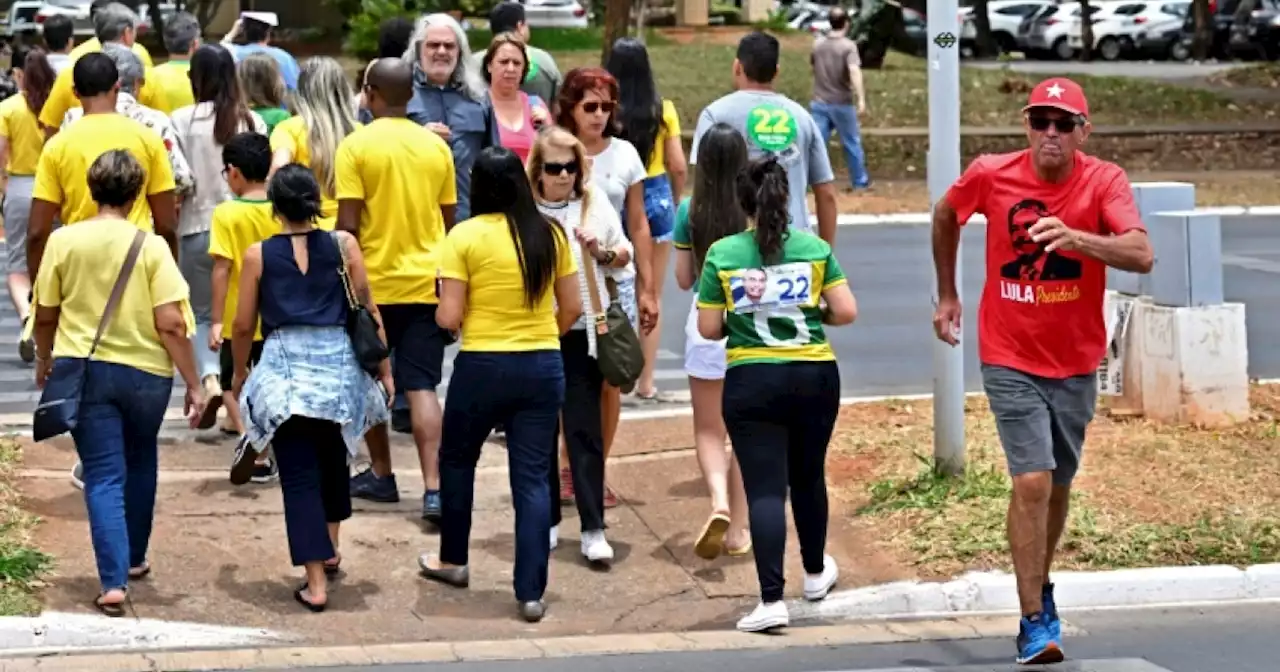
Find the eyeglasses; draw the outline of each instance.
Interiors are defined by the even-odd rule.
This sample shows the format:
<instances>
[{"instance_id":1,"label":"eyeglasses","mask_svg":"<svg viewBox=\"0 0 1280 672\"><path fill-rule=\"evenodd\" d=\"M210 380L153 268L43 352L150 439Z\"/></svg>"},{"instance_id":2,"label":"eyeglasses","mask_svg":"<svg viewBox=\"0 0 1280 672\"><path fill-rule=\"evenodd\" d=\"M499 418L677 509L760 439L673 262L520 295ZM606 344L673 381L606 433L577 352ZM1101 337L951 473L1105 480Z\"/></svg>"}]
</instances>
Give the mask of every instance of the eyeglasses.
<instances>
[{"instance_id":1,"label":"eyeglasses","mask_svg":"<svg viewBox=\"0 0 1280 672\"><path fill-rule=\"evenodd\" d=\"M582 102L582 107L583 111L589 114L593 114L598 112L602 112L609 114L613 112L616 107L616 103L611 101L604 102L598 101Z\"/></svg>"},{"instance_id":2,"label":"eyeglasses","mask_svg":"<svg viewBox=\"0 0 1280 672\"><path fill-rule=\"evenodd\" d=\"M1046 131L1052 124L1059 133L1072 133L1081 122L1083 121L1077 117L1072 117L1052 118L1041 116L1030 116L1028 119L1030 127L1034 130L1040 132Z\"/></svg>"},{"instance_id":3,"label":"eyeglasses","mask_svg":"<svg viewBox=\"0 0 1280 672\"><path fill-rule=\"evenodd\" d=\"M579 169L579 162L576 160L564 163L559 163L545 162L543 165L543 171L550 176L558 176L566 172L571 175L577 174Z\"/></svg>"},{"instance_id":4,"label":"eyeglasses","mask_svg":"<svg viewBox=\"0 0 1280 672\"><path fill-rule=\"evenodd\" d=\"M459 47L456 42L443 42L429 41L424 43L424 48L429 51L438 51L436 50L453 51Z\"/></svg>"}]
</instances>

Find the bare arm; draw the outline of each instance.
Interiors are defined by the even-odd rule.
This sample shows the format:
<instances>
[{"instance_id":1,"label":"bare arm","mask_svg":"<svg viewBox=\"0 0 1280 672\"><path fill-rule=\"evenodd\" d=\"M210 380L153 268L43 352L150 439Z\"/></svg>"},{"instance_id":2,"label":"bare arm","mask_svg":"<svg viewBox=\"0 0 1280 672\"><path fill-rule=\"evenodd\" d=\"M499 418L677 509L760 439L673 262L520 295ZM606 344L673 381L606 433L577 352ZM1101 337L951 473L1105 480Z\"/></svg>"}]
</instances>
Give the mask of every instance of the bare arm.
<instances>
[{"instance_id":1,"label":"bare arm","mask_svg":"<svg viewBox=\"0 0 1280 672\"><path fill-rule=\"evenodd\" d=\"M4 170L3 176L3 180L0 184L0 190L7 189L8 173L3 167L7 166L10 153L10 146L8 137L4 136L0 136L0 170Z\"/></svg>"},{"instance_id":2,"label":"bare arm","mask_svg":"<svg viewBox=\"0 0 1280 672\"><path fill-rule=\"evenodd\" d=\"M47 360L51 358L56 331L60 313L60 306L49 307L41 305L35 307L35 323L33 331L33 337L36 347L37 358L41 360Z\"/></svg>"},{"instance_id":3,"label":"bare arm","mask_svg":"<svg viewBox=\"0 0 1280 672\"><path fill-rule=\"evenodd\" d=\"M822 292L822 297L826 303L826 307L822 312L822 320L824 324L832 326L843 326L853 323L857 316L857 309L856 300L847 282L827 289Z\"/></svg>"},{"instance_id":4,"label":"bare arm","mask_svg":"<svg viewBox=\"0 0 1280 672\"><path fill-rule=\"evenodd\" d=\"M693 288L698 279L695 258L692 250L675 249L675 275L678 286L682 290L687 291Z\"/></svg>"},{"instance_id":5,"label":"bare arm","mask_svg":"<svg viewBox=\"0 0 1280 672\"><path fill-rule=\"evenodd\" d=\"M864 82L864 78L860 66L856 65L850 65L848 69L853 92L855 97L855 103L859 111L864 110L866 104Z\"/></svg>"},{"instance_id":6,"label":"bare arm","mask_svg":"<svg viewBox=\"0 0 1280 672\"><path fill-rule=\"evenodd\" d=\"M352 199L343 199L338 202L338 209L336 229L345 232L358 239L361 218L364 207L364 201Z\"/></svg>"},{"instance_id":7,"label":"bare arm","mask_svg":"<svg viewBox=\"0 0 1280 672\"><path fill-rule=\"evenodd\" d=\"M466 297L467 283L463 281L449 278L442 278L439 299L439 303L436 314L436 322L440 327L449 331L457 331L461 328L466 308Z\"/></svg>"},{"instance_id":8,"label":"bare arm","mask_svg":"<svg viewBox=\"0 0 1280 672\"><path fill-rule=\"evenodd\" d=\"M688 167L680 136L666 138L664 148L665 166L671 185L674 203L679 203L685 187L688 173Z\"/></svg>"},{"instance_id":9,"label":"bare arm","mask_svg":"<svg viewBox=\"0 0 1280 672\"><path fill-rule=\"evenodd\" d=\"M578 273L573 273L556 279L554 286L554 293L557 307L556 318L559 332L562 336L570 330L582 314L583 310L579 285Z\"/></svg>"},{"instance_id":10,"label":"bare arm","mask_svg":"<svg viewBox=\"0 0 1280 672\"><path fill-rule=\"evenodd\" d=\"M29 216L27 242L28 275L33 280L38 277L38 272L46 244L52 231L54 221L60 210L60 205L40 199L33 199Z\"/></svg>"},{"instance_id":11,"label":"bare arm","mask_svg":"<svg viewBox=\"0 0 1280 672\"><path fill-rule=\"evenodd\" d=\"M640 289L648 293L655 285L652 283L651 270L653 243L644 206L643 182L637 182L628 188L625 201L627 227L634 249L635 265Z\"/></svg>"},{"instance_id":12,"label":"bare arm","mask_svg":"<svg viewBox=\"0 0 1280 672\"><path fill-rule=\"evenodd\" d=\"M211 319L212 325L212 331L216 331L218 337L220 337L225 317L225 306L232 266L231 260L221 257L215 256L211 279L212 293Z\"/></svg>"},{"instance_id":13,"label":"bare arm","mask_svg":"<svg viewBox=\"0 0 1280 672\"><path fill-rule=\"evenodd\" d=\"M384 345L388 343L382 320L370 288L367 276L367 270L358 240L352 235L339 233L346 255L346 261L348 269L348 279L357 298L374 319L378 327L378 335ZM387 378L391 375L390 364L390 358L382 359L379 369L381 377Z\"/></svg>"},{"instance_id":14,"label":"bare arm","mask_svg":"<svg viewBox=\"0 0 1280 672\"><path fill-rule=\"evenodd\" d=\"M452 205L444 205L440 206L446 232L450 231L456 223L456 204Z\"/></svg>"},{"instance_id":15,"label":"bare arm","mask_svg":"<svg viewBox=\"0 0 1280 672\"><path fill-rule=\"evenodd\" d=\"M697 325L699 333L703 338L708 340L717 341L724 338L724 323L725 313L723 308L698 308Z\"/></svg>"},{"instance_id":16,"label":"bare arm","mask_svg":"<svg viewBox=\"0 0 1280 672\"><path fill-rule=\"evenodd\" d=\"M250 246L245 252L242 267L237 304L237 311L233 324L232 346L234 379L242 382L247 375L253 340L257 330L258 318L258 298L262 267L261 243Z\"/></svg>"},{"instance_id":17,"label":"bare arm","mask_svg":"<svg viewBox=\"0 0 1280 672\"><path fill-rule=\"evenodd\" d=\"M837 228L837 212L836 193L833 181L822 184L812 186L814 196L818 223L818 235L834 248Z\"/></svg>"},{"instance_id":18,"label":"bare arm","mask_svg":"<svg viewBox=\"0 0 1280 672\"><path fill-rule=\"evenodd\" d=\"M1091 257L1120 270L1138 273L1150 273L1154 264L1154 256L1148 235L1143 230L1130 230L1118 236L1107 236L1078 231L1077 248L1081 254Z\"/></svg>"},{"instance_id":19,"label":"bare arm","mask_svg":"<svg viewBox=\"0 0 1280 672\"><path fill-rule=\"evenodd\" d=\"M153 310L156 331L188 389L200 389L201 382L198 373L193 345L187 334L187 324L180 302L171 302L157 306Z\"/></svg>"},{"instance_id":20,"label":"bare arm","mask_svg":"<svg viewBox=\"0 0 1280 672\"><path fill-rule=\"evenodd\" d=\"M177 204L175 192L171 190L151 195L147 197L152 212L154 224L154 231L166 241L175 260L179 259L179 244L177 230L178 226L177 217Z\"/></svg>"},{"instance_id":21,"label":"bare arm","mask_svg":"<svg viewBox=\"0 0 1280 672\"><path fill-rule=\"evenodd\" d=\"M938 201L933 211L932 246L937 283L938 298L942 300L958 298L958 291L955 283L957 258L961 232L956 212L945 198Z\"/></svg>"}]
</instances>

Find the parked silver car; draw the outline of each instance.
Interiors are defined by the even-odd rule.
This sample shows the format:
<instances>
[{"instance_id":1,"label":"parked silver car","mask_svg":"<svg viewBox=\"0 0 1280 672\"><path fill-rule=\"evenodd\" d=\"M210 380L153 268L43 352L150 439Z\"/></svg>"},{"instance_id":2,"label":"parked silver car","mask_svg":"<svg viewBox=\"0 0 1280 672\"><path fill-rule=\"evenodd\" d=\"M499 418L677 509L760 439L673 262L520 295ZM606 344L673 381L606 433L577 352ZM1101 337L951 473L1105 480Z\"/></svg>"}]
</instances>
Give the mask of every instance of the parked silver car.
<instances>
[{"instance_id":1,"label":"parked silver car","mask_svg":"<svg viewBox=\"0 0 1280 672\"><path fill-rule=\"evenodd\" d=\"M93 0L47 0L35 15L35 22L40 25L49 18L59 14L69 16L73 22L75 38L79 41L93 37L95 32L90 16L90 8ZM151 29L151 21L149 5L144 3L138 5L138 11L142 21L138 27L139 33L144 33ZM159 4L162 16L167 17L176 12L176 6L172 3L167 2Z\"/></svg>"}]
</instances>

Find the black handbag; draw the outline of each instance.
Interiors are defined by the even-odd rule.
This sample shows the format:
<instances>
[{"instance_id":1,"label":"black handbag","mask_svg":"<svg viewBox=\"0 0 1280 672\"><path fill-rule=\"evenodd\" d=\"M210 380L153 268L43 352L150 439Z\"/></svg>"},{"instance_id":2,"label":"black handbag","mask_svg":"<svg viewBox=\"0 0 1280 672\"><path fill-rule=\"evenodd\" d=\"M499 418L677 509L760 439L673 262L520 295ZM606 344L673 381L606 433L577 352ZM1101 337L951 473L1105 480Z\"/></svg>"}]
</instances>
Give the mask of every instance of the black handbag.
<instances>
[{"instance_id":1,"label":"black handbag","mask_svg":"<svg viewBox=\"0 0 1280 672\"><path fill-rule=\"evenodd\" d=\"M357 298L351 285L346 252L336 232L331 232L331 238L338 249L341 260L339 271L348 303L348 313L345 327L350 339L357 361L363 370L377 380L382 362L389 356L389 351L379 334L380 326L371 313Z\"/></svg>"},{"instance_id":2,"label":"black handbag","mask_svg":"<svg viewBox=\"0 0 1280 672\"><path fill-rule=\"evenodd\" d=\"M84 358L61 358L55 361L53 369L48 376L33 418L32 432L34 441L43 441L74 430L78 422L78 415L88 363L93 357L100 341L116 310L148 234L140 229L136 234L112 289L102 315L88 355Z\"/></svg>"}]
</instances>

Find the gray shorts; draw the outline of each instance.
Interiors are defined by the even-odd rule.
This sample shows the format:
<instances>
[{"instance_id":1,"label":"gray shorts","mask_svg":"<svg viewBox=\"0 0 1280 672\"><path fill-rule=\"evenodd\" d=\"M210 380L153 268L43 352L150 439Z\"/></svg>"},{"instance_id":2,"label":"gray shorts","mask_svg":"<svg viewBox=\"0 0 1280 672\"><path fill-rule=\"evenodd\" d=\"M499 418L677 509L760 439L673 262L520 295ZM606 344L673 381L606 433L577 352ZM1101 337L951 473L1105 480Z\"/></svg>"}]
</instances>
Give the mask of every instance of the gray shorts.
<instances>
[{"instance_id":1,"label":"gray shorts","mask_svg":"<svg viewBox=\"0 0 1280 672\"><path fill-rule=\"evenodd\" d=\"M1044 378L1005 367L982 364L981 369L984 386L1006 456L1011 475L1048 471L1053 472L1053 482L1058 485L1070 485L1079 468L1087 428L1094 415L1097 396L1096 374L1088 374L1062 379Z\"/></svg>"},{"instance_id":2,"label":"gray shorts","mask_svg":"<svg viewBox=\"0 0 1280 672\"><path fill-rule=\"evenodd\" d=\"M179 265L181 273L189 286L191 307L198 323L207 323L211 322L213 260L209 253L209 245L210 233L206 231L181 237L179 248Z\"/></svg>"},{"instance_id":3,"label":"gray shorts","mask_svg":"<svg viewBox=\"0 0 1280 672\"><path fill-rule=\"evenodd\" d=\"M26 253L28 223L31 209L34 180L33 176L12 175L9 179L3 205L4 234L7 248L7 269L9 273L26 273L28 269Z\"/></svg>"}]
</instances>

